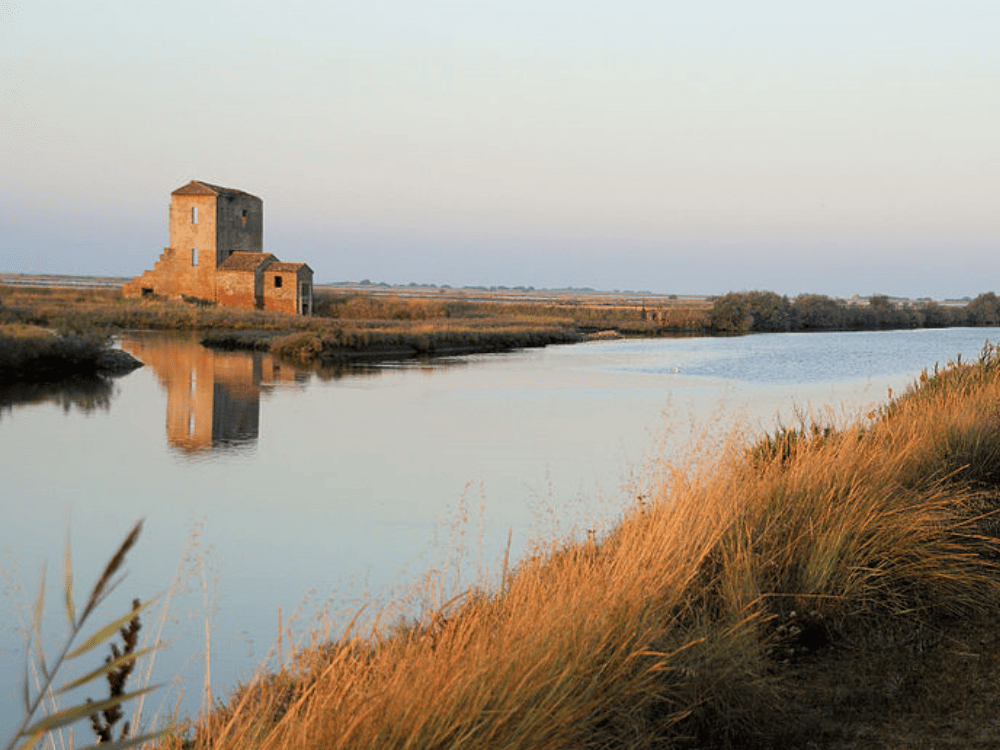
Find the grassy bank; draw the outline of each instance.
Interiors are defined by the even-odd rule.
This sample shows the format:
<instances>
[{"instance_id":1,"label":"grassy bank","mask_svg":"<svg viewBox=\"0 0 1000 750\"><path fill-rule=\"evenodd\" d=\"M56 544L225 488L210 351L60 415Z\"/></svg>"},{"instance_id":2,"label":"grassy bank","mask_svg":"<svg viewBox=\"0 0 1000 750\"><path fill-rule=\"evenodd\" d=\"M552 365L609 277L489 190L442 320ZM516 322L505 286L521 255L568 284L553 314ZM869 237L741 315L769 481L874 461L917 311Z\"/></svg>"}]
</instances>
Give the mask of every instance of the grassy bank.
<instances>
[{"instance_id":1,"label":"grassy bank","mask_svg":"<svg viewBox=\"0 0 1000 750\"><path fill-rule=\"evenodd\" d=\"M984 641L952 646L951 635L972 621L998 614L996 497L1000 462L1000 353L988 348L980 360L931 372L878 412L846 424L782 431L758 441L731 440L713 462L650 467L635 503L608 534L560 542L504 571L498 586L441 594L421 618L312 645L281 668L233 694L172 748L514 748L767 747L838 746L859 716L887 711L904 695L919 694L923 716L942 722L936 711L952 697L912 690L932 643L949 642L948 658L933 661L938 685L957 684ZM872 740L865 747L899 746Z\"/></svg>"},{"instance_id":2,"label":"grassy bank","mask_svg":"<svg viewBox=\"0 0 1000 750\"><path fill-rule=\"evenodd\" d=\"M40 327L18 323L0 323L0 384L7 385L24 382L43 383L78 376L89 377L126 371L134 366L129 357L109 352L107 338L103 336L62 334Z\"/></svg>"},{"instance_id":3,"label":"grassy bank","mask_svg":"<svg viewBox=\"0 0 1000 750\"><path fill-rule=\"evenodd\" d=\"M364 327L332 325L316 330L284 334L258 331L214 331L206 333L201 342L207 346L222 349L246 349L268 351L281 357L305 363L316 361L325 364L339 364L385 359L401 360L416 357L447 356L579 342L583 337L571 328L535 325L519 322L491 321L490 325L471 326L446 322L437 324L410 323L387 326L372 325Z\"/></svg>"}]
</instances>

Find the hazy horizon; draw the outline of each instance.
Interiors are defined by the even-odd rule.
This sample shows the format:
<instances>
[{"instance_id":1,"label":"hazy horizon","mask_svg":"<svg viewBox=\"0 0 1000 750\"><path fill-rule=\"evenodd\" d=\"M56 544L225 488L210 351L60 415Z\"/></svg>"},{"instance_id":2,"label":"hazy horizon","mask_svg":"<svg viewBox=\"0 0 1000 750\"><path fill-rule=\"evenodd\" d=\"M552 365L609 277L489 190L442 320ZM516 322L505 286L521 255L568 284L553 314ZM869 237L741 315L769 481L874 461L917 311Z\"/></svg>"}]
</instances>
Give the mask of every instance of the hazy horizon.
<instances>
[{"instance_id":1,"label":"hazy horizon","mask_svg":"<svg viewBox=\"0 0 1000 750\"><path fill-rule=\"evenodd\" d=\"M231 2L70 3L0 5L0 56L5 72L0 114L4 168L0 178L0 271L131 276L151 267L167 242L169 192L193 179L245 190L264 199L265 249L283 259L309 262L318 281L359 280L463 286L583 287L691 294L767 289L786 294L960 298L1000 288L994 261L1000 238L996 199L1000 186L1000 4L966 0L945 5L892 1L814 6L782 0L691 4L538 0L531 2L412 0L302 2L286 6Z\"/></svg>"}]
</instances>

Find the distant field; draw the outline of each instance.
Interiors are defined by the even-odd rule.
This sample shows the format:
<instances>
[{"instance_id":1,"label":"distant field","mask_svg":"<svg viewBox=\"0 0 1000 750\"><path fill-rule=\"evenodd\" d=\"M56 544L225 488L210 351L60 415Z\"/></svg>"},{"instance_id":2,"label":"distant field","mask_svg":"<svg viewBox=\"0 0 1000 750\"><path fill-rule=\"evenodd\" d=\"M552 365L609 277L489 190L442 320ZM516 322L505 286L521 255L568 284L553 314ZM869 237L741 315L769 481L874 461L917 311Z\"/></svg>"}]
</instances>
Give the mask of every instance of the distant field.
<instances>
[{"instance_id":1,"label":"distant field","mask_svg":"<svg viewBox=\"0 0 1000 750\"><path fill-rule=\"evenodd\" d=\"M611 304L631 303L639 305L646 303L664 306L707 308L711 306L711 298L705 295L668 294L628 291L601 291L589 289L536 289L529 287L459 287L428 285L390 285L378 283L341 282L315 283L316 290L345 294L360 294L409 298L456 299L471 301L492 301L566 303ZM84 288L104 288L117 287L129 281L129 277L35 274L0 273L0 284L16 286Z\"/></svg>"},{"instance_id":2,"label":"distant field","mask_svg":"<svg viewBox=\"0 0 1000 750\"><path fill-rule=\"evenodd\" d=\"M16 286L51 287L90 288L102 288L120 286L129 279L117 277L32 274L0 273L0 284Z\"/></svg>"},{"instance_id":3,"label":"distant field","mask_svg":"<svg viewBox=\"0 0 1000 750\"><path fill-rule=\"evenodd\" d=\"M409 284L389 285L382 282L316 282L315 290L343 294L364 294L377 297L383 296L403 298L456 299L474 302L494 302L501 301L558 304L632 304L640 306L646 304L661 307L680 307L686 309L710 309L715 296L680 293L657 293L646 291L614 290L596 290L588 288L538 289L531 287L480 286L454 287L447 285ZM88 288L115 288L129 281L131 277L8 273L0 273L0 285L47 287ZM922 298L918 300L902 297L891 297L894 303L901 304L924 303L934 301L946 306L963 305L971 301L970 297L959 299L938 299ZM864 304L866 298L859 298L859 303Z\"/></svg>"}]
</instances>

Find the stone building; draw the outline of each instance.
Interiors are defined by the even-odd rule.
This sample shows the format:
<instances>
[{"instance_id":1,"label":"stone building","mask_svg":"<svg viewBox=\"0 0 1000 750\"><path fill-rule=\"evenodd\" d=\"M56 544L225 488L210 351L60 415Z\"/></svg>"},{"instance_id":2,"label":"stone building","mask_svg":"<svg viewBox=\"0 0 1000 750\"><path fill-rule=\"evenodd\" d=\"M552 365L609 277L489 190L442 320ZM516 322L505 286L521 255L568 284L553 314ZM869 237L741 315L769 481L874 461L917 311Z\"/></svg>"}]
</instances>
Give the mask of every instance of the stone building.
<instances>
[{"instance_id":1,"label":"stone building","mask_svg":"<svg viewBox=\"0 0 1000 750\"><path fill-rule=\"evenodd\" d=\"M253 308L309 315L313 313L313 272L306 263L282 263L272 254L263 252L263 205L261 199L243 191L221 187L200 181L193 181L171 193L169 216L170 246L165 248L152 269L122 286L124 297L157 296L209 301L221 305Z\"/></svg>"}]
</instances>

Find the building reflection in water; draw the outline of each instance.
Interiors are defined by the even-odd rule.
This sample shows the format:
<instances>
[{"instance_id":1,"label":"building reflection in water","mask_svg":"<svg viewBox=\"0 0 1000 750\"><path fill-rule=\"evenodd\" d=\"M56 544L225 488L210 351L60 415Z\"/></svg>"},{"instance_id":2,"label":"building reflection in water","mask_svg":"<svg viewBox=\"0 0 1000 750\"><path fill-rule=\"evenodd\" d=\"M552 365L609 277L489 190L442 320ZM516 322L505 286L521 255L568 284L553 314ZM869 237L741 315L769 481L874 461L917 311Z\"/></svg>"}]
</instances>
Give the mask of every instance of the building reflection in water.
<instances>
[{"instance_id":1,"label":"building reflection in water","mask_svg":"<svg viewBox=\"0 0 1000 750\"><path fill-rule=\"evenodd\" d=\"M302 381L310 377L288 365L283 365L271 355L259 353L213 351L193 341L163 337L124 337L121 344L123 348L151 368L167 392L166 428L168 441L171 446L191 454L217 449L249 445L258 439L260 427L260 393L276 384Z\"/></svg>"}]
</instances>

